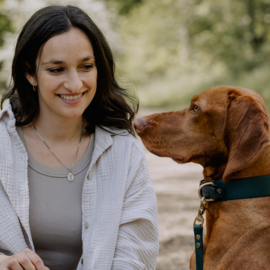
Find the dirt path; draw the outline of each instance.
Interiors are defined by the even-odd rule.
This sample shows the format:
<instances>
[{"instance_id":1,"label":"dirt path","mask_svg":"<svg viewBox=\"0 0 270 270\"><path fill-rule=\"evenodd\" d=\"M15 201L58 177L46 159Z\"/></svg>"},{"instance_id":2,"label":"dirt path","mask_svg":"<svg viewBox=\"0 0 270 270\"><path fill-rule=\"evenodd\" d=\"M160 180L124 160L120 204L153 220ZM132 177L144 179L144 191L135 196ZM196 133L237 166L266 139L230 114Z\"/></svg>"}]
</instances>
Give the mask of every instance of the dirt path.
<instances>
[{"instance_id":1,"label":"dirt path","mask_svg":"<svg viewBox=\"0 0 270 270\"><path fill-rule=\"evenodd\" d=\"M189 270L189 259L194 250L193 230L192 226L199 204L199 199L197 193L199 182L202 178L202 167L193 163L180 165L168 158L161 158L152 154L145 149L145 152L149 170L157 197L158 202L160 250L157 263L157 270ZM158 110L141 109L138 116L146 115L157 112Z\"/></svg>"}]
</instances>

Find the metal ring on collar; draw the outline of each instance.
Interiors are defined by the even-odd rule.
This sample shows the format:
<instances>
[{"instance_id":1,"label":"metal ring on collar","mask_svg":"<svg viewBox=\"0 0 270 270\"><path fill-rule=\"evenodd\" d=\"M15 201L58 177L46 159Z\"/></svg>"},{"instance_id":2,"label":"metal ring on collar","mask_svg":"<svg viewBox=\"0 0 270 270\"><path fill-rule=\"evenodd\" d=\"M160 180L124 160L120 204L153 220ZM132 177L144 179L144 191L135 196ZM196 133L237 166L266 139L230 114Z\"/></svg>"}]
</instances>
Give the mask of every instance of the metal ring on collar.
<instances>
[{"instance_id":1,"label":"metal ring on collar","mask_svg":"<svg viewBox=\"0 0 270 270\"><path fill-rule=\"evenodd\" d=\"M213 185L215 184L211 182L207 182L199 186L198 193L199 198L202 199L203 197L201 194L201 189L205 186L209 185ZM210 202L215 200L214 199L205 199L206 202Z\"/></svg>"}]
</instances>

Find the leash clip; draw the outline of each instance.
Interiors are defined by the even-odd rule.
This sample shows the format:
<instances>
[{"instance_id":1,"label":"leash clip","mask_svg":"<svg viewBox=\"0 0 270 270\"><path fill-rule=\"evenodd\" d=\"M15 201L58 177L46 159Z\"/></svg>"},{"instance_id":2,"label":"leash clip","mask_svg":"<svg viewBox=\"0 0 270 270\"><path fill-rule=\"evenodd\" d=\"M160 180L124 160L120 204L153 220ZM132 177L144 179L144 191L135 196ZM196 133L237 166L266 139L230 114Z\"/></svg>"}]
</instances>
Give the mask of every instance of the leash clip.
<instances>
[{"instance_id":1,"label":"leash clip","mask_svg":"<svg viewBox=\"0 0 270 270\"><path fill-rule=\"evenodd\" d=\"M205 182L207 183L202 182L202 184L200 184L198 191L199 198L201 199L200 206L200 208L198 210L198 214L195 218L193 225L197 224L196 223L196 222L200 223L202 229L204 222L204 220L203 215L205 211L206 207L206 203L209 202L214 201L214 199L207 199L201 195L201 189L205 186L209 185L213 185L213 183L211 182Z\"/></svg>"},{"instance_id":2,"label":"leash clip","mask_svg":"<svg viewBox=\"0 0 270 270\"><path fill-rule=\"evenodd\" d=\"M198 210L198 214L195 218L193 225L197 224L196 223L196 221L200 223L202 229L204 222L204 220L203 215L205 211L206 207L206 205L207 201L206 201L205 197L202 197L201 199L200 208Z\"/></svg>"},{"instance_id":3,"label":"leash clip","mask_svg":"<svg viewBox=\"0 0 270 270\"><path fill-rule=\"evenodd\" d=\"M199 216L196 216L196 217L193 223L193 227L196 223L197 220L200 224L202 229L204 222L204 218Z\"/></svg>"},{"instance_id":4,"label":"leash clip","mask_svg":"<svg viewBox=\"0 0 270 270\"><path fill-rule=\"evenodd\" d=\"M195 218L193 225L195 240L195 245L196 265L196 269L199 270L203 270L203 228L204 220L203 216L206 209L207 202L211 202L215 200L213 199L207 199L203 196L202 195L201 191L204 186L213 185L215 184L212 182L206 182L202 180L199 187L198 192L199 198L201 199L200 206L198 210L198 214ZM197 221L200 224L196 224Z\"/></svg>"}]
</instances>

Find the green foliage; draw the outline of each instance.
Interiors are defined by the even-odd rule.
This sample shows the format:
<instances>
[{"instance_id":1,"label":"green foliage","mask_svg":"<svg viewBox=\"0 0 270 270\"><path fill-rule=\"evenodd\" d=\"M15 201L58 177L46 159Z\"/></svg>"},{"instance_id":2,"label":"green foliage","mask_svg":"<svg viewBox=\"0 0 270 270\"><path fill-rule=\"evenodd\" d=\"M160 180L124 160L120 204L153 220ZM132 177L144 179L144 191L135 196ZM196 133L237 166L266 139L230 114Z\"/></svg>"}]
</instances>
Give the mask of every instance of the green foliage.
<instances>
[{"instance_id":1,"label":"green foliage","mask_svg":"<svg viewBox=\"0 0 270 270\"><path fill-rule=\"evenodd\" d=\"M2 11L1 13L1 8L0 11L0 46L1 48L4 44L4 41L5 33L10 32L14 32L10 18L8 18ZM0 80L0 91L7 88L6 81ZM0 61L0 72L1 72L3 65L3 61ZM0 0L0 7L3 5L4 1L5 0Z\"/></svg>"},{"instance_id":2,"label":"green foliage","mask_svg":"<svg viewBox=\"0 0 270 270\"><path fill-rule=\"evenodd\" d=\"M2 12L1 11L1 7L4 3L5 0L0 0L0 47L3 46L4 42L4 36L5 32L12 32L14 31L12 27L11 20Z\"/></svg>"},{"instance_id":3,"label":"green foliage","mask_svg":"<svg viewBox=\"0 0 270 270\"><path fill-rule=\"evenodd\" d=\"M7 32L13 32L12 23L11 25L11 20L5 15L1 13L0 14L0 47L3 46L4 42L4 34Z\"/></svg>"},{"instance_id":4,"label":"green foliage","mask_svg":"<svg viewBox=\"0 0 270 270\"><path fill-rule=\"evenodd\" d=\"M104 0L111 6L113 6L117 8L119 14L122 15L127 15L134 7L143 2L143 0Z\"/></svg>"},{"instance_id":5,"label":"green foliage","mask_svg":"<svg viewBox=\"0 0 270 270\"><path fill-rule=\"evenodd\" d=\"M217 84L237 85L247 87L259 91L268 101L267 90L270 85L267 74L267 64L270 59L270 0L229 0L225 1L207 0L200 1L196 0L144 0L141 4L135 5L126 13L118 18L117 21L123 44L122 53L117 55L117 67L121 77L135 84L140 96L142 105L149 106L186 106L189 99L195 94ZM106 0L120 3L120 0Z\"/></svg>"},{"instance_id":6,"label":"green foliage","mask_svg":"<svg viewBox=\"0 0 270 270\"><path fill-rule=\"evenodd\" d=\"M141 105L145 107L164 107L170 110L179 110L189 106L191 98L197 94L217 85L232 85L252 89L258 92L264 97L268 109L270 112L270 85L269 66L267 64L247 72L243 72L237 76L232 76L227 74L216 75L208 74L207 72L198 74L191 74L178 78L167 79L161 78L149 81L148 83L142 86L138 86Z\"/></svg>"}]
</instances>

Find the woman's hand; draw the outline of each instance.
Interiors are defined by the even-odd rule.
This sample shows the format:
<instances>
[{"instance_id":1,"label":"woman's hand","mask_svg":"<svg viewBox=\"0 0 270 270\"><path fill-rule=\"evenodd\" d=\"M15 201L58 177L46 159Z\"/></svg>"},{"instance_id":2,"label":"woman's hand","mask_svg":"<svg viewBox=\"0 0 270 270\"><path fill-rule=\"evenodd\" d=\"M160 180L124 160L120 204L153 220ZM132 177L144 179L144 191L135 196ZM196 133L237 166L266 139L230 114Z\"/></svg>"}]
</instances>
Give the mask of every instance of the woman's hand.
<instances>
[{"instance_id":1,"label":"woman's hand","mask_svg":"<svg viewBox=\"0 0 270 270\"><path fill-rule=\"evenodd\" d=\"M13 255L12 256L0 255L0 270L49 270L44 264L42 260L36 253L29 249L25 249L20 252Z\"/></svg>"}]
</instances>

